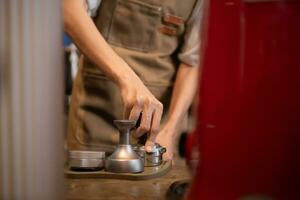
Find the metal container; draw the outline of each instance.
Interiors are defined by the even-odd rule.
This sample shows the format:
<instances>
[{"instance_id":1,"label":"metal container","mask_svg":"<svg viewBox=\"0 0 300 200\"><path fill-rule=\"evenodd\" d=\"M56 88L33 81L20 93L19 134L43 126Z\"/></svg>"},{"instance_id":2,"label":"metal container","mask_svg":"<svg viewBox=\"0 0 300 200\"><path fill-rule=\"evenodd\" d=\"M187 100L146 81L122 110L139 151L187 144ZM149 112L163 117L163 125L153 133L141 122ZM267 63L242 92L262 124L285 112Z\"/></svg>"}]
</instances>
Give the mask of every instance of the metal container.
<instances>
[{"instance_id":1,"label":"metal container","mask_svg":"<svg viewBox=\"0 0 300 200\"><path fill-rule=\"evenodd\" d=\"M69 151L69 166L71 170L80 171L94 171L102 169L104 166L105 152L99 151L86 151L72 150L74 151Z\"/></svg>"},{"instance_id":2,"label":"metal container","mask_svg":"<svg viewBox=\"0 0 300 200\"><path fill-rule=\"evenodd\" d=\"M144 166L147 167L159 166L162 163L163 159L163 155L166 151L166 148L161 146L160 145L156 143L153 148L151 152L147 152L145 151L145 147L141 145L138 145L134 146L134 149L144 162Z\"/></svg>"},{"instance_id":3,"label":"metal container","mask_svg":"<svg viewBox=\"0 0 300 200\"><path fill-rule=\"evenodd\" d=\"M142 159L137 154L133 149L131 144L129 140L130 136L130 130L135 126L136 122L132 120L114 120L114 123L119 130L119 143L116 148L114 152L105 160L105 169L110 172L119 173L139 173L144 171L144 164Z\"/></svg>"}]
</instances>

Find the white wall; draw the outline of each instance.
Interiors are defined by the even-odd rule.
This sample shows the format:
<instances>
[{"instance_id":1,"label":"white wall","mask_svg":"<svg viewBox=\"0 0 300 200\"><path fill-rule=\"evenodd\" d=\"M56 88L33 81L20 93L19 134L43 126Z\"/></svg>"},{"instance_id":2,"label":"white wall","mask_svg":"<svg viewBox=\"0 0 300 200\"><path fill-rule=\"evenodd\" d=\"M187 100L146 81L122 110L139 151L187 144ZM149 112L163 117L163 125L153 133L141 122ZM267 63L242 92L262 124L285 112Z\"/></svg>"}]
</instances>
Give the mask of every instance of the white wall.
<instances>
[{"instance_id":1,"label":"white wall","mask_svg":"<svg viewBox=\"0 0 300 200\"><path fill-rule=\"evenodd\" d=\"M63 109L63 82L62 39L61 0L0 0L0 199L6 200L21 199L36 200L57 200L62 198L63 190L63 144L64 132Z\"/></svg>"}]
</instances>

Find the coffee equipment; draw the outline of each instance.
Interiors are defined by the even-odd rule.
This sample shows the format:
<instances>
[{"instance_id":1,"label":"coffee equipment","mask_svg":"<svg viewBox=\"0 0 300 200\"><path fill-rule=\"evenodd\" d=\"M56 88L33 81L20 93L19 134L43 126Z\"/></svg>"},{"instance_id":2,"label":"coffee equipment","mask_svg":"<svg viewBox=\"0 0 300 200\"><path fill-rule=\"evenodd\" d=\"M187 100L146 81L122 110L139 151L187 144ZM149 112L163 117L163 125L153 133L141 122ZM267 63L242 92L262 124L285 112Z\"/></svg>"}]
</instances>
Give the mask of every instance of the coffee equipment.
<instances>
[{"instance_id":1,"label":"coffee equipment","mask_svg":"<svg viewBox=\"0 0 300 200\"><path fill-rule=\"evenodd\" d=\"M131 146L129 141L130 137L130 133L131 129L135 127L136 123L134 120L114 120L114 123L119 130L120 135L119 136L119 143L116 148L114 152L108 157L106 158L105 165L105 169L110 172L121 173L136 173L143 172L144 170L144 163L143 161L138 154L134 151L132 146Z\"/></svg>"},{"instance_id":2,"label":"coffee equipment","mask_svg":"<svg viewBox=\"0 0 300 200\"><path fill-rule=\"evenodd\" d=\"M166 151L166 148L161 146L157 143L156 142L154 146L150 152L145 151L145 146L141 145L135 145L133 148L144 162L144 166L147 167L152 167L161 165L163 161L163 155Z\"/></svg>"},{"instance_id":3,"label":"coffee equipment","mask_svg":"<svg viewBox=\"0 0 300 200\"><path fill-rule=\"evenodd\" d=\"M69 166L71 170L78 171L95 171L100 170L104 167L105 153L106 152L96 151L86 151L73 150L69 151Z\"/></svg>"}]
</instances>

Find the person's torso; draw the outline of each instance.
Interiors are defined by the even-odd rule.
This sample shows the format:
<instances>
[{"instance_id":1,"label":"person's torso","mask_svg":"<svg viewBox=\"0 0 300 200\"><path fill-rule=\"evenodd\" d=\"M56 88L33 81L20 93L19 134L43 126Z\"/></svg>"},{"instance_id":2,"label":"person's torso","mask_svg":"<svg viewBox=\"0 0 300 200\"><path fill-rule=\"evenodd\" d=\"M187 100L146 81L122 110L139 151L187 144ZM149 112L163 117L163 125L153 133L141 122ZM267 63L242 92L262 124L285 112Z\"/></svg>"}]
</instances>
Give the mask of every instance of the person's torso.
<instances>
[{"instance_id":1,"label":"person's torso","mask_svg":"<svg viewBox=\"0 0 300 200\"><path fill-rule=\"evenodd\" d=\"M169 86L173 84L179 62L177 55L183 41L183 37L185 30L185 22L188 20L195 5L196 0L103 0L96 16L94 17L94 21L98 29L106 40L118 55L126 61L142 80L146 85ZM85 57L84 62L85 70L93 73L97 73L101 74L100 70L95 66Z\"/></svg>"}]
</instances>

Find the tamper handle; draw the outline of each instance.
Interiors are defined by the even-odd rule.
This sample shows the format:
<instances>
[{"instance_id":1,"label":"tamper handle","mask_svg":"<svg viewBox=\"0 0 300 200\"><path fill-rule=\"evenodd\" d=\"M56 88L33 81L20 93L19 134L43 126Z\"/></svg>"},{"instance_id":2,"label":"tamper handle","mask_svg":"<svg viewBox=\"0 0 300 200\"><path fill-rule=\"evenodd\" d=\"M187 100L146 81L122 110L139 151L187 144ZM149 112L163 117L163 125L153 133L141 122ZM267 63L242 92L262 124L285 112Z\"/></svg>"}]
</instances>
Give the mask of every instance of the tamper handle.
<instances>
[{"instance_id":1,"label":"tamper handle","mask_svg":"<svg viewBox=\"0 0 300 200\"><path fill-rule=\"evenodd\" d=\"M135 127L136 121L132 120L114 120L114 123L119 130L120 134L119 139L119 144L122 145L129 145L129 140L130 130Z\"/></svg>"}]
</instances>

